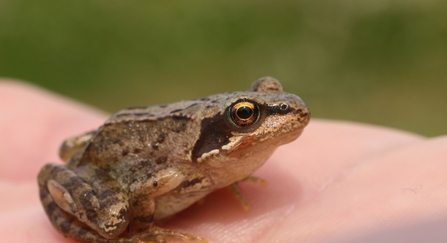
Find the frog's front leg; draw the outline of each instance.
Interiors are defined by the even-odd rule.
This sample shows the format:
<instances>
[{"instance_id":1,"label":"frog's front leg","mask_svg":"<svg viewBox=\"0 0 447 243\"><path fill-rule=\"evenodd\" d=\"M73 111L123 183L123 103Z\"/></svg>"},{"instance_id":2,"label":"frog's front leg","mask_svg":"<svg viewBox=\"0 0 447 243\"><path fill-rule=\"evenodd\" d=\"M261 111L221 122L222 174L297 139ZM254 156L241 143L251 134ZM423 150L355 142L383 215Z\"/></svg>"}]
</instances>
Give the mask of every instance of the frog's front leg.
<instances>
[{"instance_id":1,"label":"frog's front leg","mask_svg":"<svg viewBox=\"0 0 447 243\"><path fill-rule=\"evenodd\" d=\"M241 180L234 183L227 187L232 191L232 192L234 195L242 205L242 206L245 211L249 211L250 210L250 206L248 202L241 191L240 190L238 186L239 183L244 182L250 182L258 184L263 186L267 185L267 181L258 177L252 176L250 176L246 178Z\"/></svg>"},{"instance_id":2,"label":"frog's front leg","mask_svg":"<svg viewBox=\"0 0 447 243\"><path fill-rule=\"evenodd\" d=\"M94 131L86 132L86 133L73 137L71 137L65 140L62 144L59 149L59 155L61 159L65 162L66 162L72 158L74 154L78 151L84 146L86 145L96 132L96 130Z\"/></svg>"},{"instance_id":3,"label":"frog's front leg","mask_svg":"<svg viewBox=\"0 0 447 243\"><path fill-rule=\"evenodd\" d=\"M91 242L110 242L106 239L114 239L125 230L129 223L128 202L127 194L123 192L119 185L106 173L101 173L99 168L94 171L96 176L92 177L87 183L85 178L81 178L75 173L62 165L54 164L46 164L40 172L38 177L41 200L45 209L53 224L60 232L67 236L80 240Z\"/></svg>"},{"instance_id":4,"label":"frog's front leg","mask_svg":"<svg viewBox=\"0 0 447 243\"><path fill-rule=\"evenodd\" d=\"M123 236L127 239L131 239L135 242L142 243L148 242L161 243L166 243L166 239L179 239L185 241L192 241L204 243L209 242L202 237L191 234L160 228L154 225L156 205L155 204L155 199L160 196L162 196L175 190L180 184L184 182L185 178L182 172L175 167L166 167L160 166L158 169L150 172L143 170L132 174L134 181L130 186L131 195L130 202L132 217L128 227L128 236ZM151 176L146 176L151 173Z\"/></svg>"}]
</instances>

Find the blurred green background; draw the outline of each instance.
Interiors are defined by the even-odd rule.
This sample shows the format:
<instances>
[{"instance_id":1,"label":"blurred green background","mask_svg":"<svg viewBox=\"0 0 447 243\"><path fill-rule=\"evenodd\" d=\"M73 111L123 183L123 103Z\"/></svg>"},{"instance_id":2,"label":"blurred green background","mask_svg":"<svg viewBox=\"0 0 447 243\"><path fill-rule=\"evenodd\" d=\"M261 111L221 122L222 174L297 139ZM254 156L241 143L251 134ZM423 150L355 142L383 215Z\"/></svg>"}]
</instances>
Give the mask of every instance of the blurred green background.
<instances>
[{"instance_id":1,"label":"blurred green background","mask_svg":"<svg viewBox=\"0 0 447 243\"><path fill-rule=\"evenodd\" d=\"M365 0L361 1L331 0L304 1L280 0L273 1L259 0L218 0L214 1L194 0L153 1L95 0L58 1L54 0L0 0L0 76L24 79L54 91L111 112L128 106L157 104L204 96L225 91L244 90L257 78L268 75L280 79L286 91L300 95L311 109L313 117L350 120L394 127L430 136L447 134L447 0Z\"/></svg>"}]
</instances>

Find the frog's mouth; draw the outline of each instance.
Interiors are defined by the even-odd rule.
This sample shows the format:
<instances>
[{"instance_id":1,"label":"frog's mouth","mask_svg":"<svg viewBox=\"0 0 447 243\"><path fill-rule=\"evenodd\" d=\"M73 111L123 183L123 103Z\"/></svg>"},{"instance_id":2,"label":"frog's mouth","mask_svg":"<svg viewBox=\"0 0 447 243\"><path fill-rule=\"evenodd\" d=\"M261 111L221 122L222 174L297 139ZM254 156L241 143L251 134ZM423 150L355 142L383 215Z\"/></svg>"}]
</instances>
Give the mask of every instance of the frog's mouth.
<instances>
[{"instance_id":1,"label":"frog's mouth","mask_svg":"<svg viewBox=\"0 0 447 243\"><path fill-rule=\"evenodd\" d=\"M304 127L303 128L294 130L289 132L274 136L270 136L267 138L260 139L254 134L235 136L231 138L229 143L220 149L224 151L227 151L227 155L234 156L238 157L241 154L263 151L264 150L273 150L279 146L289 143L295 140L303 133Z\"/></svg>"},{"instance_id":2,"label":"frog's mouth","mask_svg":"<svg viewBox=\"0 0 447 243\"><path fill-rule=\"evenodd\" d=\"M298 138L302 133L304 130L304 126L302 129L291 131L292 132L282 134L273 139L275 144L276 145L278 146L286 144L292 142Z\"/></svg>"},{"instance_id":3,"label":"frog's mouth","mask_svg":"<svg viewBox=\"0 0 447 243\"><path fill-rule=\"evenodd\" d=\"M286 138L290 138L292 140L288 142L290 142L299 137L299 136L308 124L310 120L310 113L306 110L304 111L301 109L296 111L285 114L278 115L274 115L267 117L261 126L255 133L259 134L259 142L282 139Z\"/></svg>"}]
</instances>

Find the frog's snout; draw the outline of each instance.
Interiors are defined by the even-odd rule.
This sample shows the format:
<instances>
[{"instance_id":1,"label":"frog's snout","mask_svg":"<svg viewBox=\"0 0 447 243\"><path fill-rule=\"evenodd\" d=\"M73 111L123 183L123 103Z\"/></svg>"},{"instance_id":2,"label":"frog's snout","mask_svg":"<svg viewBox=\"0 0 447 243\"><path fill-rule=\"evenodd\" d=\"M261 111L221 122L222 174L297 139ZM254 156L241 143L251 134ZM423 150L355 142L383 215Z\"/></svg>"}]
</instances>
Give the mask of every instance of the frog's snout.
<instances>
[{"instance_id":1,"label":"frog's snout","mask_svg":"<svg viewBox=\"0 0 447 243\"><path fill-rule=\"evenodd\" d=\"M296 113L297 113L298 116L300 121L303 125L303 127L307 125L310 121L311 115L310 110L306 107L304 108L298 109Z\"/></svg>"}]
</instances>

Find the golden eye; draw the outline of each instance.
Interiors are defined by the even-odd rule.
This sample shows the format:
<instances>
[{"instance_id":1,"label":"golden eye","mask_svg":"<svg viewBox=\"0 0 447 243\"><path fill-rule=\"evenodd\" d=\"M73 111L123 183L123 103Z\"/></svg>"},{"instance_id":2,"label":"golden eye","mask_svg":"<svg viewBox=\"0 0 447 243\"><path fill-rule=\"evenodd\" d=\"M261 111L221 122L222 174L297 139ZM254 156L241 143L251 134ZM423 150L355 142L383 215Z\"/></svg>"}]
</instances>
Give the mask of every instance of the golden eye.
<instances>
[{"instance_id":1,"label":"golden eye","mask_svg":"<svg viewBox=\"0 0 447 243\"><path fill-rule=\"evenodd\" d=\"M231 107L230 111L230 115L232 120L236 125L241 126L248 126L254 123L258 119L259 115L259 110L256 104L253 103L248 101L241 101L236 103Z\"/></svg>"}]
</instances>

